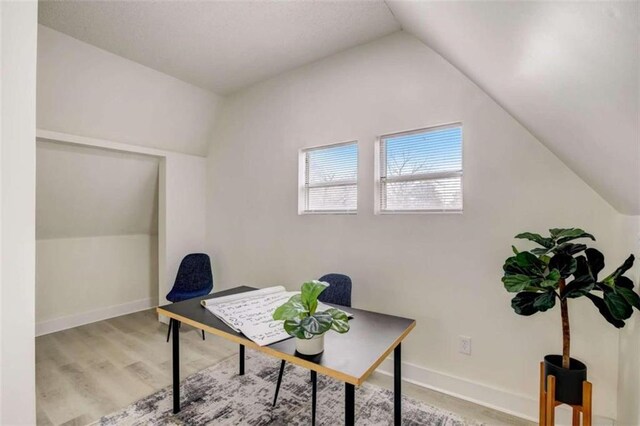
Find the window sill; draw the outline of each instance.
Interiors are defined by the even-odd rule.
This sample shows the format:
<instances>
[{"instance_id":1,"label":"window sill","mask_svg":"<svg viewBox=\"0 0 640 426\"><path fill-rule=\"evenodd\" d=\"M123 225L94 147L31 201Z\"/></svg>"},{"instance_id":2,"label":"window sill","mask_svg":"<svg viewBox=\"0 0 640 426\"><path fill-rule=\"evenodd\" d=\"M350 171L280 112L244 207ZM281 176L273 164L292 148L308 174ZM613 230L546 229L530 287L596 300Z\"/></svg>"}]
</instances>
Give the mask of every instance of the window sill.
<instances>
[{"instance_id":1,"label":"window sill","mask_svg":"<svg viewBox=\"0 0 640 426\"><path fill-rule=\"evenodd\" d=\"M301 211L303 212L298 212L298 215L302 216L307 215L357 215L357 211Z\"/></svg>"}]
</instances>

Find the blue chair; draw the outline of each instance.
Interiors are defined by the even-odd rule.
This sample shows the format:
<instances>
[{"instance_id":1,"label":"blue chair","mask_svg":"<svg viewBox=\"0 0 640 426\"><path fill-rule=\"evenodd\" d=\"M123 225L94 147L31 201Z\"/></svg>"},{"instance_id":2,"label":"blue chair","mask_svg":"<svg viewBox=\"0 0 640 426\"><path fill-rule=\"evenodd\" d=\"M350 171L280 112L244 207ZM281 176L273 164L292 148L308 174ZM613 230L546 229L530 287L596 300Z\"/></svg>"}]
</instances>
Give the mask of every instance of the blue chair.
<instances>
[{"instance_id":1,"label":"blue chair","mask_svg":"<svg viewBox=\"0 0 640 426\"><path fill-rule=\"evenodd\" d=\"M347 307L351 307L351 302L352 282L349 276L341 274L332 273L323 276L318 280L330 283L329 287L322 292L318 298L319 301L323 302ZM317 372L311 370L312 394L312 425L315 425L316 400L317 378ZM277 381L276 389L273 404L275 408L285 366L285 360L282 360Z\"/></svg>"},{"instance_id":2,"label":"blue chair","mask_svg":"<svg viewBox=\"0 0 640 426\"><path fill-rule=\"evenodd\" d=\"M184 257L179 267L173 287L166 297L170 302L174 303L206 295L212 291L213 287L213 278L209 255L202 253L193 253ZM172 327L173 319L170 319L167 341L168 343ZM202 337L204 341L204 330L202 330Z\"/></svg>"}]
</instances>

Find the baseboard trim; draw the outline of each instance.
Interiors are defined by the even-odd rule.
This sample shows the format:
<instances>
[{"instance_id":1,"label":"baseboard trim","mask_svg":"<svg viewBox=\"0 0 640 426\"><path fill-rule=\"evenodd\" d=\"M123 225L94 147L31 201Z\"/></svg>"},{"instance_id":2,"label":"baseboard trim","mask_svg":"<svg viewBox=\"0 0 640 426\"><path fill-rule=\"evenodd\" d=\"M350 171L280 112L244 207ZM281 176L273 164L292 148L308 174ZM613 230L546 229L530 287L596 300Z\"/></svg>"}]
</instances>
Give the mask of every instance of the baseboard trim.
<instances>
[{"instance_id":1,"label":"baseboard trim","mask_svg":"<svg viewBox=\"0 0 640 426\"><path fill-rule=\"evenodd\" d=\"M153 298L148 298L125 303L123 304L110 306L87 312L58 318L46 321L36 323L36 336L40 336L59 331L99 321L148 309L156 306Z\"/></svg>"},{"instance_id":2,"label":"baseboard trim","mask_svg":"<svg viewBox=\"0 0 640 426\"><path fill-rule=\"evenodd\" d=\"M402 362L402 369L403 380L410 383L480 405L524 419L536 422L538 421L538 401L528 396L493 387L480 383L428 369L408 362ZM560 406L556 412L556 425L571 425L571 412L568 406ZM393 360L389 357L378 367L377 372L389 376L393 376ZM614 419L594 415L593 424L600 426L614 426Z\"/></svg>"}]
</instances>

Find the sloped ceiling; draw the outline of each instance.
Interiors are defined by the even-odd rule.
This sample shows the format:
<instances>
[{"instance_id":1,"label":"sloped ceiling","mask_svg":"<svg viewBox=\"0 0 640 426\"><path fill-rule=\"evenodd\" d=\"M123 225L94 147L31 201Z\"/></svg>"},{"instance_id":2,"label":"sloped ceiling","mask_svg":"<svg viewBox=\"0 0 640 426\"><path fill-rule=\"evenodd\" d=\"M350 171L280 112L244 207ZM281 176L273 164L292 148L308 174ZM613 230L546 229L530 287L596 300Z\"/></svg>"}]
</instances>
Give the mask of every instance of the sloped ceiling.
<instances>
[{"instance_id":1,"label":"sloped ceiling","mask_svg":"<svg viewBox=\"0 0 640 426\"><path fill-rule=\"evenodd\" d=\"M238 89L296 67L399 30L400 26L382 0L365 1L107 1L39 1L39 23L121 56L220 94L227 94Z\"/></svg>"},{"instance_id":2,"label":"sloped ceiling","mask_svg":"<svg viewBox=\"0 0 640 426\"><path fill-rule=\"evenodd\" d=\"M605 2L463 1L352 1L132 2L85 2L58 0L39 2L40 23L99 47L186 81L222 94L231 93L266 78L401 29L413 34L448 60L491 96L616 209L624 214L640 214L639 65L639 7L636 1Z\"/></svg>"},{"instance_id":3,"label":"sloped ceiling","mask_svg":"<svg viewBox=\"0 0 640 426\"><path fill-rule=\"evenodd\" d=\"M639 2L417 2L389 1L389 6L405 31L410 32L439 53L488 93L615 208L624 214L640 214L639 57Z\"/></svg>"},{"instance_id":4,"label":"sloped ceiling","mask_svg":"<svg viewBox=\"0 0 640 426\"><path fill-rule=\"evenodd\" d=\"M119 153L105 150L38 141L37 145L36 202L36 238L42 239L138 234L157 235L158 211L158 160L152 157Z\"/></svg>"}]
</instances>

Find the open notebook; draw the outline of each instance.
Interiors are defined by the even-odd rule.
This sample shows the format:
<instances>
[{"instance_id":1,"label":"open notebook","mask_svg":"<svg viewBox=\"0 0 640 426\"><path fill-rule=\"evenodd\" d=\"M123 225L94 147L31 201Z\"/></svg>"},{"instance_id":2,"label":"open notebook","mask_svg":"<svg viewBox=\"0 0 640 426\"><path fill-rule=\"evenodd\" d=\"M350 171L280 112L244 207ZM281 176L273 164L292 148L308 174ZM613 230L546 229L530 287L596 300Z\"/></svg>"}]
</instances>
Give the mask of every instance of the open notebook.
<instances>
[{"instance_id":1,"label":"open notebook","mask_svg":"<svg viewBox=\"0 0 640 426\"><path fill-rule=\"evenodd\" d=\"M268 345L292 337L283 329L283 321L276 321L272 319L273 312L291 297L299 292L288 292L282 285L263 289L210 299L202 300L200 304L237 332L240 332L260 346ZM330 307L318 301L318 311L324 311Z\"/></svg>"}]
</instances>

